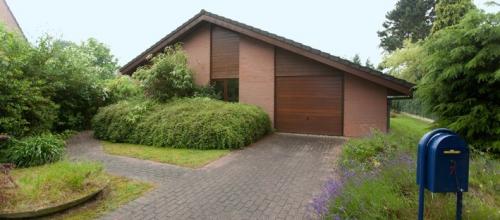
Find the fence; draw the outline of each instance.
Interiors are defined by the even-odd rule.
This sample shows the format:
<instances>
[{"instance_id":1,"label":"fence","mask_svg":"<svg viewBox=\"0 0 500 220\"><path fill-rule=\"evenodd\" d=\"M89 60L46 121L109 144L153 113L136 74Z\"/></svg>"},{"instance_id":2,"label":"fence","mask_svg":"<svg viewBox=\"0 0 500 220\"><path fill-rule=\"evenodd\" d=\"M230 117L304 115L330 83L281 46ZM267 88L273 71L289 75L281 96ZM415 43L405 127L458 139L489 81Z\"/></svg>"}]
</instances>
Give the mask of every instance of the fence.
<instances>
[{"instance_id":1,"label":"fence","mask_svg":"<svg viewBox=\"0 0 500 220\"><path fill-rule=\"evenodd\" d=\"M411 99L391 100L391 108L393 111L400 112L404 112L408 113L435 120L437 117L431 113L427 111L424 105L418 98L414 97L413 99Z\"/></svg>"}]
</instances>

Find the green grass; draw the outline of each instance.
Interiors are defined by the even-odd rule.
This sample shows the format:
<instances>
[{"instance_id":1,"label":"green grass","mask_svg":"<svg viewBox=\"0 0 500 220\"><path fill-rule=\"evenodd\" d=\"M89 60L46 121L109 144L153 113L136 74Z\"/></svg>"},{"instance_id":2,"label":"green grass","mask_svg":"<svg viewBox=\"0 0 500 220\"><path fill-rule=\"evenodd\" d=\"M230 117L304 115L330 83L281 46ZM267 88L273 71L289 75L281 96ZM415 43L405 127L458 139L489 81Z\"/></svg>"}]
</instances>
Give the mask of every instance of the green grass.
<instances>
[{"instance_id":1,"label":"green grass","mask_svg":"<svg viewBox=\"0 0 500 220\"><path fill-rule=\"evenodd\" d=\"M48 207L64 203L86 195L104 186L108 180L100 164L91 162L74 162L62 161L51 164L30 168L16 169L11 172L11 174L18 186L18 188L6 186L0 188L2 195L6 198L4 202L0 204L0 212L11 212L28 211L36 209Z\"/></svg>"},{"instance_id":2,"label":"green grass","mask_svg":"<svg viewBox=\"0 0 500 220\"><path fill-rule=\"evenodd\" d=\"M329 219L338 216L344 219L415 219L417 215L418 199L418 188L415 182L416 152L417 143L421 136L432 128L429 123L401 115L391 118L391 130L389 134L376 133L369 137L349 140L344 146L340 162L343 172L344 185L340 194L331 200L329 213L325 217ZM500 181L500 161L486 154L473 153L470 160L469 192L464 193L464 219L500 219L500 194L497 189ZM433 194L426 192L425 219L453 219L455 212L455 196L451 194Z\"/></svg>"},{"instance_id":3,"label":"green grass","mask_svg":"<svg viewBox=\"0 0 500 220\"><path fill-rule=\"evenodd\" d=\"M0 185L0 192L5 202L0 203L0 212L14 212L29 211L42 208L50 207L80 198L103 187L107 184L107 186L102 193L98 194L96 198L85 203L65 211L44 217L47 219L94 219L115 208L138 197L153 187L151 184L122 177L113 176L104 172L101 164L93 162L83 161L77 162L61 161L56 163L35 167L16 169L11 172L11 176L19 187L15 188L11 184ZM0 175L0 182L4 176Z\"/></svg>"},{"instance_id":4,"label":"green grass","mask_svg":"<svg viewBox=\"0 0 500 220\"><path fill-rule=\"evenodd\" d=\"M118 143L114 143L102 141L102 144L105 152L111 154L131 157L141 159L154 161L164 163L172 164L185 167L194 168L199 168L226 155L231 151L227 150L204 150L181 148L159 147L155 147L142 145Z\"/></svg>"},{"instance_id":5,"label":"green grass","mask_svg":"<svg viewBox=\"0 0 500 220\"><path fill-rule=\"evenodd\" d=\"M417 119L406 116L401 115L397 115L397 117L392 117L390 122L391 126L391 129L392 133L400 134L405 133L411 133L412 136L417 136L419 137L423 135L428 131L431 129L431 124L427 122Z\"/></svg>"},{"instance_id":6,"label":"green grass","mask_svg":"<svg viewBox=\"0 0 500 220\"><path fill-rule=\"evenodd\" d=\"M110 181L108 187L94 200L82 205L58 214L45 217L48 219L82 220L96 219L107 212L111 211L124 204L137 198L146 192L152 189L154 185L140 181L128 179L124 177L113 176L109 176Z\"/></svg>"}]
</instances>

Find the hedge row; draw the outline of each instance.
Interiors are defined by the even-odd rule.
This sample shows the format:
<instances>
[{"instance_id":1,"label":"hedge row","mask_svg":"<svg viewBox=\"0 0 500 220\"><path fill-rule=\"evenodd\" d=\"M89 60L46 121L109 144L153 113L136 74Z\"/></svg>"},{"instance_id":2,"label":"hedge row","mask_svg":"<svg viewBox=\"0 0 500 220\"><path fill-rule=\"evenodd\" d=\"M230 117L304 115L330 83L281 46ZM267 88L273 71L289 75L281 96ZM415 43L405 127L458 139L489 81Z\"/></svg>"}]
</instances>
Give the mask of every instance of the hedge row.
<instances>
[{"instance_id":1,"label":"hedge row","mask_svg":"<svg viewBox=\"0 0 500 220\"><path fill-rule=\"evenodd\" d=\"M153 101L135 100L124 101L100 109L93 119L92 123L94 134L97 138L114 142L118 142L149 145L153 146L202 149L232 149L242 147L254 142L272 130L269 117L263 110L255 106L237 103L229 103L208 98L185 98L163 103L158 103Z\"/></svg>"}]
</instances>

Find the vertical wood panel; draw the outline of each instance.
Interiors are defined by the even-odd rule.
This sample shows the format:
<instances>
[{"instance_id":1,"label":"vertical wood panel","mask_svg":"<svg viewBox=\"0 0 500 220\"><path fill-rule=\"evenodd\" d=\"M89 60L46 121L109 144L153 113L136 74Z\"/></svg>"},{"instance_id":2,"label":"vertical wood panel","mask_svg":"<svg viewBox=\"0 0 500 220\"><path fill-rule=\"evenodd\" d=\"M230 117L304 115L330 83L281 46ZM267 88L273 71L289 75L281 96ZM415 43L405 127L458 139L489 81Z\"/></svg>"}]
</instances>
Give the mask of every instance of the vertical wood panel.
<instances>
[{"instance_id":1,"label":"vertical wood panel","mask_svg":"<svg viewBox=\"0 0 500 220\"><path fill-rule=\"evenodd\" d=\"M302 133L332 135L343 135L343 73L331 67L305 57L276 47L275 53L276 97L275 124L276 129L283 132Z\"/></svg>"},{"instance_id":2,"label":"vertical wood panel","mask_svg":"<svg viewBox=\"0 0 500 220\"><path fill-rule=\"evenodd\" d=\"M236 33L223 28L217 26L213 26L212 30L211 55L211 77L215 79L218 78L238 78L239 62L239 35Z\"/></svg>"},{"instance_id":3,"label":"vertical wood panel","mask_svg":"<svg viewBox=\"0 0 500 220\"><path fill-rule=\"evenodd\" d=\"M330 76L333 74L341 74L341 72L331 67L300 55L282 49L276 48L276 76Z\"/></svg>"},{"instance_id":4,"label":"vertical wood panel","mask_svg":"<svg viewBox=\"0 0 500 220\"><path fill-rule=\"evenodd\" d=\"M276 78L276 127L278 131L298 133L320 134L331 135L342 135L342 76L338 75L332 75L330 76L281 76Z\"/></svg>"}]
</instances>

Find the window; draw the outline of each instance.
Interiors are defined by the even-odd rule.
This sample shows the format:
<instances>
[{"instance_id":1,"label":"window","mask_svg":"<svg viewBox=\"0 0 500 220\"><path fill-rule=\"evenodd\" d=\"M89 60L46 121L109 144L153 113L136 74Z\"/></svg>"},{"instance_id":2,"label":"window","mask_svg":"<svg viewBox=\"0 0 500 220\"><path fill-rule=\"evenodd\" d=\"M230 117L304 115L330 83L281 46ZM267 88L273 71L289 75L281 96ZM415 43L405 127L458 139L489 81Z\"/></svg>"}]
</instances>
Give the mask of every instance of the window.
<instances>
[{"instance_id":1,"label":"window","mask_svg":"<svg viewBox=\"0 0 500 220\"><path fill-rule=\"evenodd\" d=\"M219 94L220 94L222 100L232 102L238 102L239 98L239 83L238 79L215 79L217 80L212 80L212 82L214 86L215 91Z\"/></svg>"}]
</instances>

